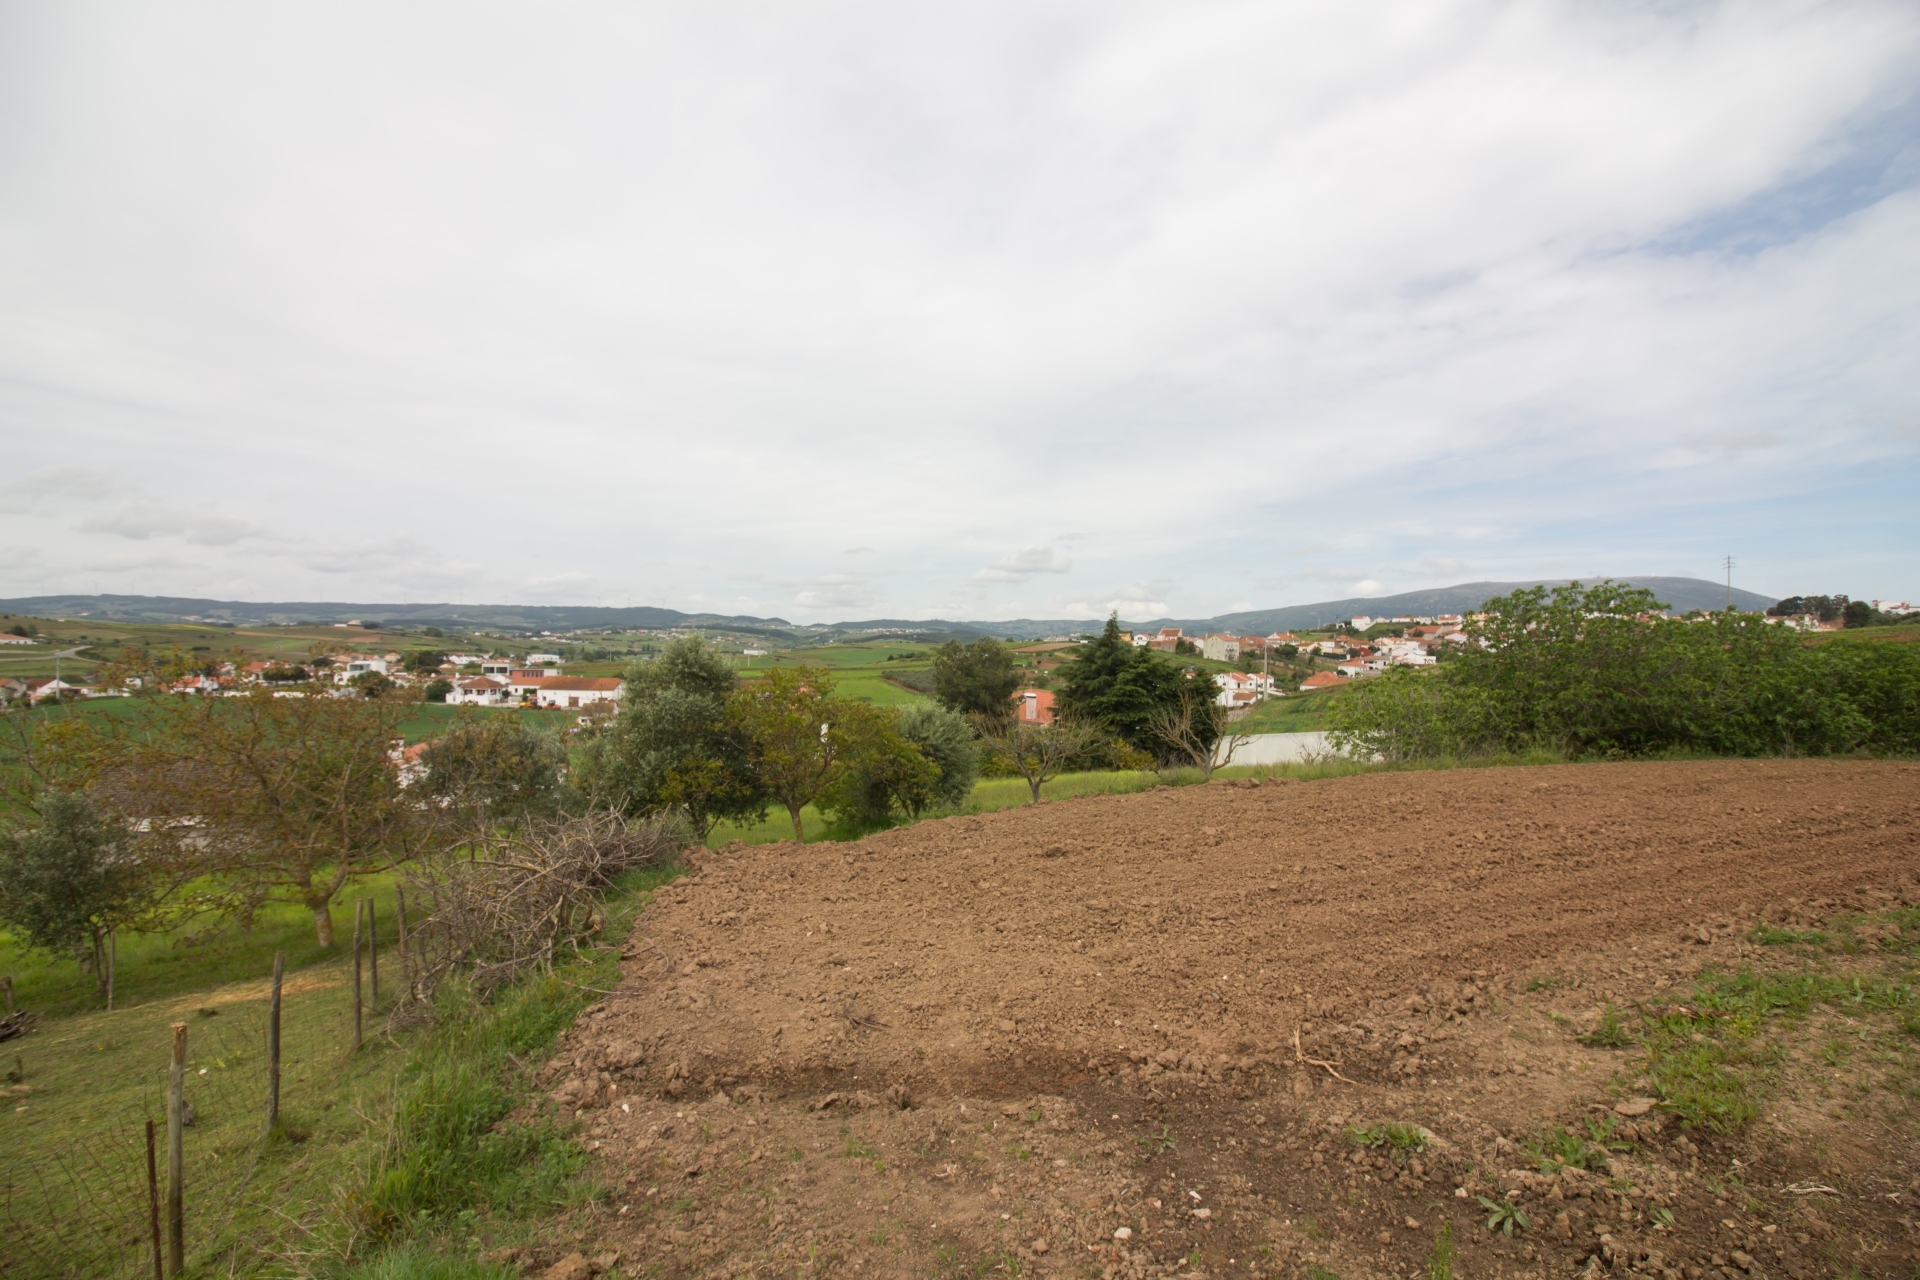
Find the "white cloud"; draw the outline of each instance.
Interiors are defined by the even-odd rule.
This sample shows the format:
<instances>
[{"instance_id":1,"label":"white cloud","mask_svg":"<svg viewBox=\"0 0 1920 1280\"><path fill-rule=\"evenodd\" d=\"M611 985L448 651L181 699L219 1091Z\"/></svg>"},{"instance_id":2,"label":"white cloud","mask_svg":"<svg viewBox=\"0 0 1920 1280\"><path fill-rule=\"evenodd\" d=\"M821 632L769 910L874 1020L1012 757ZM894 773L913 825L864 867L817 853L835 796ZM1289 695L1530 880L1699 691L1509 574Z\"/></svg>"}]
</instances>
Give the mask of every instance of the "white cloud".
<instances>
[{"instance_id":1,"label":"white cloud","mask_svg":"<svg viewBox=\"0 0 1920 1280\"><path fill-rule=\"evenodd\" d=\"M1384 594L1386 589L1382 583L1373 579L1363 579L1349 586L1348 594L1352 596L1374 596Z\"/></svg>"},{"instance_id":2,"label":"white cloud","mask_svg":"<svg viewBox=\"0 0 1920 1280\"><path fill-rule=\"evenodd\" d=\"M972 576L975 581L990 582L1026 582L1034 574L1062 574L1071 570L1071 559L1051 547L1028 547L1008 554L998 561L975 572Z\"/></svg>"},{"instance_id":3,"label":"white cloud","mask_svg":"<svg viewBox=\"0 0 1920 1280\"><path fill-rule=\"evenodd\" d=\"M135 501L122 504L113 510L84 518L76 527L80 532L105 534L136 540L178 536L194 546L224 547L248 540L285 540L265 527L254 522L225 515L210 509L188 509L154 501Z\"/></svg>"}]
</instances>

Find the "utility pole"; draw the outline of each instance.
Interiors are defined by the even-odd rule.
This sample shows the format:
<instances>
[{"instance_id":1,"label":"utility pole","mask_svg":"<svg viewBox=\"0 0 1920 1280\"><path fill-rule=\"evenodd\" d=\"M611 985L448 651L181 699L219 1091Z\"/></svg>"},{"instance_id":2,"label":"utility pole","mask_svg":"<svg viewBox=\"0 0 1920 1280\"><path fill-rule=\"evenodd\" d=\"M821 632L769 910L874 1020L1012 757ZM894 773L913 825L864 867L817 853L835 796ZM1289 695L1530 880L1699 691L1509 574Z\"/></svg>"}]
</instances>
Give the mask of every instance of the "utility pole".
<instances>
[{"instance_id":1,"label":"utility pole","mask_svg":"<svg viewBox=\"0 0 1920 1280\"><path fill-rule=\"evenodd\" d=\"M1731 573L1736 563L1735 558L1728 554L1724 559L1724 566L1726 574L1727 593L1726 600L1727 611L1732 611L1731 584Z\"/></svg>"}]
</instances>

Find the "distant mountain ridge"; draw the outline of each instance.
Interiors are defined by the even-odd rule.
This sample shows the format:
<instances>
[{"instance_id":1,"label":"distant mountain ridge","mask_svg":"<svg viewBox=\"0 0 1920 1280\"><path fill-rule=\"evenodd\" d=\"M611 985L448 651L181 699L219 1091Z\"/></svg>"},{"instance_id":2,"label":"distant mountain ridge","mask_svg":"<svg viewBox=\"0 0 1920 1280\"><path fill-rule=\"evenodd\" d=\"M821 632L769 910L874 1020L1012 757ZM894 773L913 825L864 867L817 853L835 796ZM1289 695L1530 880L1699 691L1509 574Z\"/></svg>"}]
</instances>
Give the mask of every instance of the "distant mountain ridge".
<instances>
[{"instance_id":1,"label":"distant mountain ridge","mask_svg":"<svg viewBox=\"0 0 1920 1280\"><path fill-rule=\"evenodd\" d=\"M1084 632L1102 627L1105 618L975 621L872 619L802 627L782 619L686 612L654 607L541 606L311 602L255 603L179 597L73 594L0 600L0 612L46 617L91 617L126 622L208 621L235 625L342 622L357 619L412 626L535 632L609 628L724 628L736 631L800 634L808 632L1036 637ZM1526 587L1564 585L1565 579L1516 582L1477 582L1378 597L1360 597L1220 615L1208 618L1121 620L1131 630L1178 627L1191 632L1222 631L1259 634L1321 627L1360 614L1381 617L1469 612L1493 597ZM1650 590L1676 612L1726 607L1725 585L1690 577L1641 576L1617 580ZM1731 593L1736 607L1754 612L1771 606L1777 599L1737 588Z\"/></svg>"}]
</instances>

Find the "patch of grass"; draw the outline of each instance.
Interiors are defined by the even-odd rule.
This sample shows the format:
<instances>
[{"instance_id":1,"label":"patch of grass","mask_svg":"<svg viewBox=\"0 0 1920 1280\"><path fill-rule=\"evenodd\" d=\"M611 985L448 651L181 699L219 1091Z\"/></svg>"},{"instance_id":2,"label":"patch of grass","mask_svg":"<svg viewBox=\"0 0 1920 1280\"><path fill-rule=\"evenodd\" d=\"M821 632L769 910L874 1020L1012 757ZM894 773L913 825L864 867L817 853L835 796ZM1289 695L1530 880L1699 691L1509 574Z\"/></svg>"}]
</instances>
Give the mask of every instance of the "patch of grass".
<instances>
[{"instance_id":1,"label":"patch of grass","mask_svg":"<svg viewBox=\"0 0 1920 1280\"><path fill-rule=\"evenodd\" d=\"M1349 1135L1352 1141L1363 1147L1389 1150L1397 1154L1411 1154L1425 1149L1429 1144L1429 1137L1421 1127L1395 1122L1386 1122L1370 1126L1350 1128Z\"/></svg>"},{"instance_id":2,"label":"patch of grass","mask_svg":"<svg viewBox=\"0 0 1920 1280\"><path fill-rule=\"evenodd\" d=\"M504 1266L484 1264L468 1256L422 1242L413 1242L403 1247L389 1251L346 1272L342 1280L515 1280L518 1270Z\"/></svg>"},{"instance_id":3,"label":"patch of grass","mask_svg":"<svg viewBox=\"0 0 1920 1280\"><path fill-rule=\"evenodd\" d=\"M1609 1002L1604 1007L1600 1017L1594 1028L1578 1038L1582 1043L1599 1047L1620 1048L1632 1043L1633 1039L1627 1030L1624 1019L1619 1009Z\"/></svg>"},{"instance_id":4,"label":"patch of grass","mask_svg":"<svg viewBox=\"0 0 1920 1280\"><path fill-rule=\"evenodd\" d=\"M1690 1125L1730 1133L1756 1116L1765 1079L1781 1059L1781 1051L1758 1034L1771 1020L1801 1018L1817 1005L1830 1004L1858 1013L1891 1012L1901 1023L1916 1017L1913 986L1875 975L1839 974L1809 969L1790 973L1703 974L1694 984L1692 1000L1674 1011L1645 1019L1640 1043L1647 1056L1645 1069L1664 1105Z\"/></svg>"},{"instance_id":5,"label":"patch of grass","mask_svg":"<svg viewBox=\"0 0 1920 1280\"><path fill-rule=\"evenodd\" d=\"M848 1135L845 1154L849 1158L854 1159L869 1160L878 1156L878 1150L856 1136Z\"/></svg>"},{"instance_id":6,"label":"patch of grass","mask_svg":"<svg viewBox=\"0 0 1920 1280\"><path fill-rule=\"evenodd\" d=\"M1552 991L1568 984L1569 980L1565 975L1553 974L1531 978L1525 988L1525 992L1532 993L1543 991Z\"/></svg>"},{"instance_id":7,"label":"patch of grass","mask_svg":"<svg viewBox=\"0 0 1920 1280\"><path fill-rule=\"evenodd\" d=\"M1552 1173L1569 1166L1592 1171L1603 1170L1612 1153L1631 1151L1632 1145L1617 1139L1618 1117L1609 1115L1586 1120L1584 1136L1566 1127L1549 1128L1539 1137L1525 1143L1524 1148L1542 1172Z\"/></svg>"},{"instance_id":8,"label":"patch of grass","mask_svg":"<svg viewBox=\"0 0 1920 1280\"><path fill-rule=\"evenodd\" d=\"M1828 942L1828 935L1818 930L1799 931L1780 927L1762 922L1747 933L1748 940L1763 946L1798 945L1819 945Z\"/></svg>"},{"instance_id":9,"label":"patch of grass","mask_svg":"<svg viewBox=\"0 0 1920 1280\"><path fill-rule=\"evenodd\" d=\"M1453 1268L1456 1254L1451 1238L1451 1222L1444 1219L1426 1258L1424 1273L1425 1280L1453 1280L1454 1274Z\"/></svg>"},{"instance_id":10,"label":"patch of grass","mask_svg":"<svg viewBox=\"0 0 1920 1280\"><path fill-rule=\"evenodd\" d=\"M358 878L337 896L332 910L336 943L331 949L318 945L313 913L298 904L279 901L262 905L248 930L233 920L211 926L191 924L164 932L142 933L123 931L118 939L115 972L116 1012L270 973L275 950L285 951L288 978L313 966L334 964L349 950L355 899L369 896L376 903L383 967L391 960L394 941L394 876L386 874ZM32 950L0 929L0 972L13 974L16 1003L47 1018L105 1009L93 977L71 955Z\"/></svg>"}]
</instances>

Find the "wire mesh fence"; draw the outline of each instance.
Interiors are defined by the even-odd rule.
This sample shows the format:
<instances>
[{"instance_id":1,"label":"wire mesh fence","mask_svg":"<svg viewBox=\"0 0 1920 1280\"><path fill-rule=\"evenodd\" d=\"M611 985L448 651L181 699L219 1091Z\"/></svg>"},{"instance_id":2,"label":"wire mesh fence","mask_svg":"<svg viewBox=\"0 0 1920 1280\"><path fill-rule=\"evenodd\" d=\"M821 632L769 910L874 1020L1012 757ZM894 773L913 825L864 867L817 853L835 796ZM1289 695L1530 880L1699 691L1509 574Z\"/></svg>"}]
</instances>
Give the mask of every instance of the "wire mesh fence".
<instances>
[{"instance_id":1,"label":"wire mesh fence","mask_svg":"<svg viewBox=\"0 0 1920 1280\"><path fill-rule=\"evenodd\" d=\"M169 1276L169 1082L175 1025L149 1016L127 1033L116 1074L93 1081L111 1113L77 1120L70 1114L88 1106L85 1076L69 1094L60 1131L10 1143L0 1154L0 1279L19 1280ZM180 1086L181 1254L188 1259L206 1255L227 1235L269 1144L269 1098L275 1073L269 1053L270 995L265 983L259 991L215 1005L177 1011L185 1027ZM282 1021L281 1050L284 1060L322 1061L351 1052L347 1027L336 1017ZM82 1040L46 1047L48 1052L82 1054L93 1048ZM289 1006L309 993L296 983L285 998Z\"/></svg>"}]
</instances>

